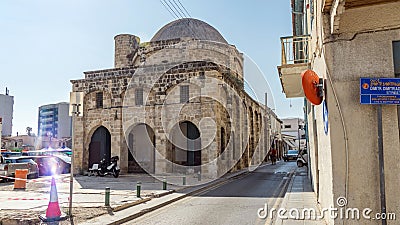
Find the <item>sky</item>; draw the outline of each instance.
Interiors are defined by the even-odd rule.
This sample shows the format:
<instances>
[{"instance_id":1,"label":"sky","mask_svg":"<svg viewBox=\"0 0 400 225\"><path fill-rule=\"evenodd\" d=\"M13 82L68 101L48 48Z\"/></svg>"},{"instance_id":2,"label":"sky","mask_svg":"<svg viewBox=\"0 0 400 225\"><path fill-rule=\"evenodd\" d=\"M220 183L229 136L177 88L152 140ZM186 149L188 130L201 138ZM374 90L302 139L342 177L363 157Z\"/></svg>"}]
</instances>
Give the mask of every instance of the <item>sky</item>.
<instances>
[{"instance_id":1,"label":"sky","mask_svg":"<svg viewBox=\"0 0 400 225\"><path fill-rule=\"evenodd\" d=\"M114 36L123 33L133 34L140 37L142 43L148 41L161 27L175 19L159 0L115 0L111 1L101 0L33 0L0 1L0 94L5 94L6 87L10 90L10 94L14 97L13 133L25 134L28 126L33 128L33 132L37 134L38 106L69 101L69 93L72 88L70 80L85 78L82 72L110 68L114 66ZM277 70L281 60L280 37L292 35L290 0L277 1L255 0L248 1L230 0L211 1L207 0L180 0L192 17L206 22L216 28L230 44L234 45L254 62L269 84L275 104L273 107L279 118L296 117L303 117L303 99L286 99L282 91ZM254 78L256 84L258 78Z\"/></svg>"}]
</instances>

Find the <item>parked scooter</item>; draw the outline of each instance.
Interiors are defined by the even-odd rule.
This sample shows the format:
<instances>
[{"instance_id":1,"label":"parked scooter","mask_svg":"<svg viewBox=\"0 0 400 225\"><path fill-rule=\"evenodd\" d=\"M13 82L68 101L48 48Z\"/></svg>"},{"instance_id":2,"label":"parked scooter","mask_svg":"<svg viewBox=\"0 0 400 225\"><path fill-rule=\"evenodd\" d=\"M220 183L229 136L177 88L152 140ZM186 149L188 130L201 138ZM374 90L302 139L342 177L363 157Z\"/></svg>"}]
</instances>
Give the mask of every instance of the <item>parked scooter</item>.
<instances>
[{"instance_id":1,"label":"parked scooter","mask_svg":"<svg viewBox=\"0 0 400 225\"><path fill-rule=\"evenodd\" d=\"M120 170L120 169L117 162L118 162L119 158L118 156L113 156L112 158L111 156L111 161L109 165L106 164L106 162L105 158L104 158L100 161L98 170L97 172L99 176L103 177L103 176L111 174L116 178L119 176Z\"/></svg>"},{"instance_id":2,"label":"parked scooter","mask_svg":"<svg viewBox=\"0 0 400 225\"><path fill-rule=\"evenodd\" d=\"M297 158L297 166L299 167L308 166L307 161L308 157L307 152L308 151L302 150L299 154Z\"/></svg>"}]
</instances>

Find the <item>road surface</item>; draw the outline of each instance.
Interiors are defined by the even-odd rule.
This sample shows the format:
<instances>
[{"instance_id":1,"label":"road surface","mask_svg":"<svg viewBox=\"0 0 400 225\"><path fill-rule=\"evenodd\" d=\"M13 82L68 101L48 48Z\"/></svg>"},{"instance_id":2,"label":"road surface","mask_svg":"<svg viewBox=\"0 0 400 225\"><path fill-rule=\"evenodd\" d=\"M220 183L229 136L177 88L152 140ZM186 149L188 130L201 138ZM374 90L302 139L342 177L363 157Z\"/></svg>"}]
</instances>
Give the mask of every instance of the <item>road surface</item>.
<instances>
[{"instance_id":1,"label":"road surface","mask_svg":"<svg viewBox=\"0 0 400 225\"><path fill-rule=\"evenodd\" d=\"M291 173L297 165L293 162L279 162L275 165L266 165L238 178L234 178L228 182L199 194L195 196L191 196L144 215L127 223L127 225L138 224L143 225L164 224L168 225L173 224L177 225L184 224L224 224L228 225L241 224L269 224L268 219L259 219L257 213L258 209L264 207L266 202L270 208L279 205L286 190L284 187L288 182Z\"/></svg>"}]
</instances>

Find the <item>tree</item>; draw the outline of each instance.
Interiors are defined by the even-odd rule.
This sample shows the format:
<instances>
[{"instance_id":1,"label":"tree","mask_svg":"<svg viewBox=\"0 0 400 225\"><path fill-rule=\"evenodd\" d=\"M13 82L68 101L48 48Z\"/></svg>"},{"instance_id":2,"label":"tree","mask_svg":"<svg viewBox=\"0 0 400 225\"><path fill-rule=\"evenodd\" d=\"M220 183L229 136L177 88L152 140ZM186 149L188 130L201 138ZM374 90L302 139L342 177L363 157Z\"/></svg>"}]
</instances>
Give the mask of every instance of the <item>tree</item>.
<instances>
[{"instance_id":1,"label":"tree","mask_svg":"<svg viewBox=\"0 0 400 225\"><path fill-rule=\"evenodd\" d=\"M31 137L31 131L34 130L30 127L28 127L27 126L26 131L29 137L30 135Z\"/></svg>"}]
</instances>

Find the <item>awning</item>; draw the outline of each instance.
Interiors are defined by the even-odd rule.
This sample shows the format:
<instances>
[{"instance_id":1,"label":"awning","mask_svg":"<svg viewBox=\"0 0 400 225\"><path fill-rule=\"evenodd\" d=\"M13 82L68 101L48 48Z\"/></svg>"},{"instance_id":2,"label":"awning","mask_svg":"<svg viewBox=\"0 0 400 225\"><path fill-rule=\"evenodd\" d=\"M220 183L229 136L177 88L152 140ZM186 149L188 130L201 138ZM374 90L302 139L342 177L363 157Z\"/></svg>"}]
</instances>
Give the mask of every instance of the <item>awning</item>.
<instances>
[{"instance_id":1,"label":"awning","mask_svg":"<svg viewBox=\"0 0 400 225\"><path fill-rule=\"evenodd\" d=\"M290 140L284 138L283 140L286 144L292 148L296 148L298 147L294 144L296 143L294 143Z\"/></svg>"}]
</instances>

